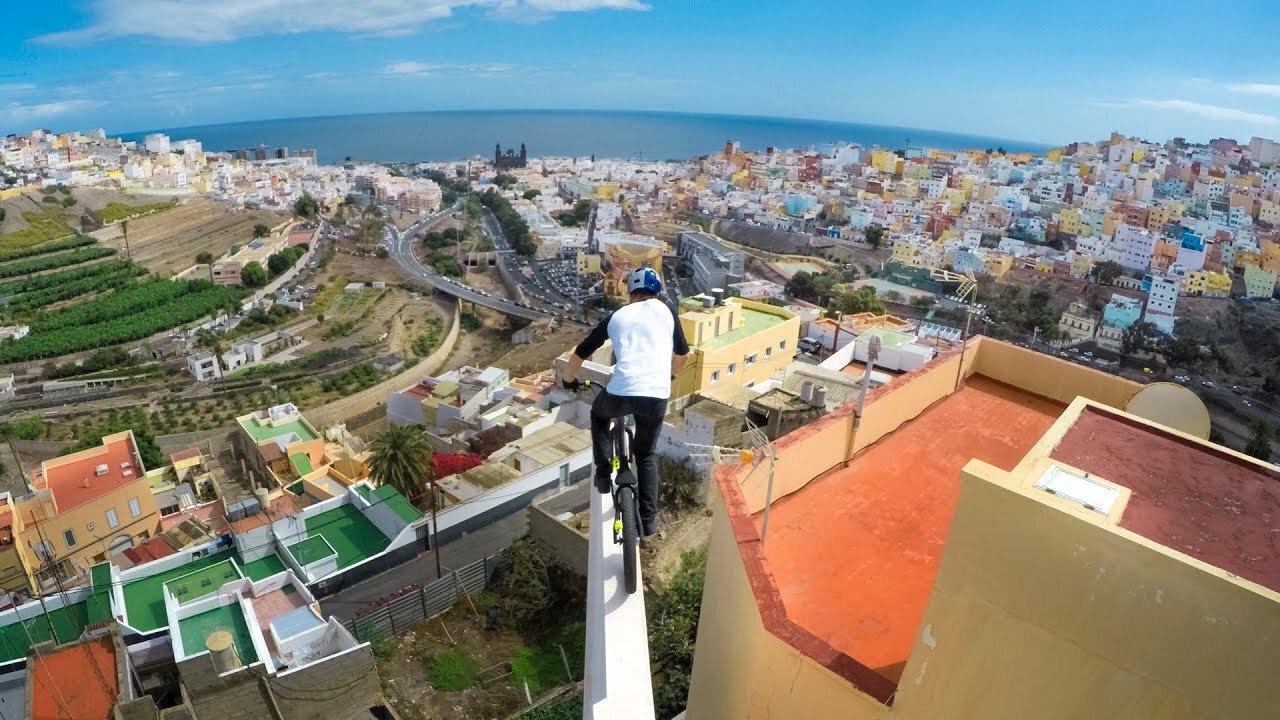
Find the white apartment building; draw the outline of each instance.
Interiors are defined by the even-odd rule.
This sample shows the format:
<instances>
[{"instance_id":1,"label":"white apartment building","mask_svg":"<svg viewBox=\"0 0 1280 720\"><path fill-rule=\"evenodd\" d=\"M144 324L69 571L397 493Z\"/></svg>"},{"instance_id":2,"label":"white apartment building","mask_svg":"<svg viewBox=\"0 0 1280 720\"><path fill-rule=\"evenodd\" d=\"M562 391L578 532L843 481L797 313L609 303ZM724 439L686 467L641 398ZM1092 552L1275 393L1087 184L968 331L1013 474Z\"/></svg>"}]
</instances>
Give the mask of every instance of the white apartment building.
<instances>
[{"instance_id":1,"label":"white apartment building","mask_svg":"<svg viewBox=\"0 0 1280 720\"><path fill-rule=\"evenodd\" d=\"M1156 236L1147 229L1121 223L1117 228L1113 240L1113 244L1118 250L1120 256L1118 262L1127 269L1144 271L1149 267L1154 251Z\"/></svg>"},{"instance_id":2,"label":"white apartment building","mask_svg":"<svg viewBox=\"0 0 1280 720\"><path fill-rule=\"evenodd\" d=\"M1176 278L1157 275L1148 275L1144 280L1144 284L1150 281L1150 288L1144 316L1145 321L1153 323L1165 334L1172 334L1175 320L1174 312L1176 305L1180 283Z\"/></svg>"}]
</instances>

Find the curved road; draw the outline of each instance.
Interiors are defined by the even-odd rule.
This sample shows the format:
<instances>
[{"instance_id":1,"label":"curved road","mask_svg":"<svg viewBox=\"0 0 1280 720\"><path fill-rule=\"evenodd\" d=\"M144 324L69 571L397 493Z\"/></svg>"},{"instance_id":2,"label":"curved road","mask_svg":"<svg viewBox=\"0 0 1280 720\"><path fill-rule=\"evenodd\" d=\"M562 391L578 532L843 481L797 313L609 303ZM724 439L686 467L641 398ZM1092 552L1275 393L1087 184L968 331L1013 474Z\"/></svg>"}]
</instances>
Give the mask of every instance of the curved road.
<instances>
[{"instance_id":1,"label":"curved road","mask_svg":"<svg viewBox=\"0 0 1280 720\"><path fill-rule=\"evenodd\" d=\"M403 232L398 232L394 227L387 225L385 243L389 254L405 273L416 279L423 280L437 290L491 309L510 315L533 320L545 319L554 315L529 307L523 307L506 299L492 296L441 276L423 264L413 253L413 245L416 235L429 225L455 209L449 208L423 219Z\"/></svg>"}]
</instances>

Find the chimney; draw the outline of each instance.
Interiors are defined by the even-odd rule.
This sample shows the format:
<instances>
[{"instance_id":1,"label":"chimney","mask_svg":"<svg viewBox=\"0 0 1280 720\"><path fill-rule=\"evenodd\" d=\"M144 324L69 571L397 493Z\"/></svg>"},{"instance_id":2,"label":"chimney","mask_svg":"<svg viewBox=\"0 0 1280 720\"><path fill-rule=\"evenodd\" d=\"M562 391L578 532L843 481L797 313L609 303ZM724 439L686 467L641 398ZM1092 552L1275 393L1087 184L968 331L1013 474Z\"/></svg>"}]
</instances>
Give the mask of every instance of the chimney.
<instances>
[{"instance_id":1,"label":"chimney","mask_svg":"<svg viewBox=\"0 0 1280 720\"><path fill-rule=\"evenodd\" d=\"M811 403L813 399L814 382L806 380L802 384L800 390L800 399L806 403Z\"/></svg>"},{"instance_id":2,"label":"chimney","mask_svg":"<svg viewBox=\"0 0 1280 720\"><path fill-rule=\"evenodd\" d=\"M827 389L825 386L820 386L814 389L812 400L812 405L819 408L824 408L826 403Z\"/></svg>"},{"instance_id":3,"label":"chimney","mask_svg":"<svg viewBox=\"0 0 1280 720\"><path fill-rule=\"evenodd\" d=\"M712 288L711 292L714 298L716 307L723 304L723 300L724 290L721 288Z\"/></svg>"},{"instance_id":4,"label":"chimney","mask_svg":"<svg viewBox=\"0 0 1280 720\"><path fill-rule=\"evenodd\" d=\"M706 308L711 308L715 305L715 301L713 297L704 294L701 298L703 307Z\"/></svg>"}]
</instances>

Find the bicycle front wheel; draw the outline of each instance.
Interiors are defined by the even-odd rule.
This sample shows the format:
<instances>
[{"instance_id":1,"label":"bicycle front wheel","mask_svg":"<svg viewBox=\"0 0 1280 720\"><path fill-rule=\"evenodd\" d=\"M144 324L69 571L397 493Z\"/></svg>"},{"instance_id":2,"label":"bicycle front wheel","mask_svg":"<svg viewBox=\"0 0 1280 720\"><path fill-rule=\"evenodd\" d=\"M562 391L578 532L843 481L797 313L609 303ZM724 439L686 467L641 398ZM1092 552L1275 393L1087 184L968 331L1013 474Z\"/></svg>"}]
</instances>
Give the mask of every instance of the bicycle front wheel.
<instances>
[{"instance_id":1,"label":"bicycle front wheel","mask_svg":"<svg viewBox=\"0 0 1280 720\"><path fill-rule=\"evenodd\" d=\"M620 505L621 516L623 528L623 565L625 589L628 594L633 594L636 590L638 582L638 542L639 528L634 488L626 485L618 489L617 500Z\"/></svg>"}]
</instances>

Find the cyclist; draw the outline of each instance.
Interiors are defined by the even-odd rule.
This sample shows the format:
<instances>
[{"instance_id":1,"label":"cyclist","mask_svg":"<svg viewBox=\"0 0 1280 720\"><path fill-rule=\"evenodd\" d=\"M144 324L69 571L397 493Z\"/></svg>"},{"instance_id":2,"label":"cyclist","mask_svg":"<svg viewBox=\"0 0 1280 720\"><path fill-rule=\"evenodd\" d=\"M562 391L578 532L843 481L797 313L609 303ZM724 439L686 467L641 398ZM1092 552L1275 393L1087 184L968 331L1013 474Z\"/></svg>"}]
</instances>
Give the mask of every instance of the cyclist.
<instances>
[{"instance_id":1,"label":"cyclist","mask_svg":"<svg viewBox=\"0 0 1280 720\"><path fill-rule=\"evenodd\" d=\"M611 468L612 446L609 430L612 419L632 415L636 420L634 447L642 537L652 536L657 530L658 476L654 453L671 391L671 381L684 365L689 348L675 311L660 298L663 282L652 268L635 269L627 277L630 302L601 321L572 353L562 378L565 387L574 391L580 387L577 377L583 362L602 346L606 339L611 340L615 363L609 385L596 396L591 410L591 427L596 490L606 494L612 490Z\"/></svg>"}]
</instances>

